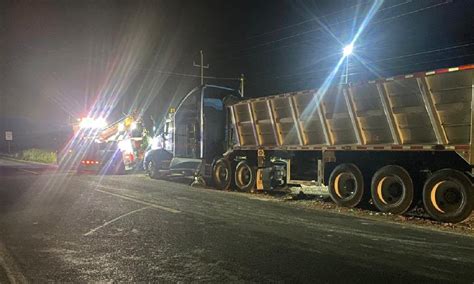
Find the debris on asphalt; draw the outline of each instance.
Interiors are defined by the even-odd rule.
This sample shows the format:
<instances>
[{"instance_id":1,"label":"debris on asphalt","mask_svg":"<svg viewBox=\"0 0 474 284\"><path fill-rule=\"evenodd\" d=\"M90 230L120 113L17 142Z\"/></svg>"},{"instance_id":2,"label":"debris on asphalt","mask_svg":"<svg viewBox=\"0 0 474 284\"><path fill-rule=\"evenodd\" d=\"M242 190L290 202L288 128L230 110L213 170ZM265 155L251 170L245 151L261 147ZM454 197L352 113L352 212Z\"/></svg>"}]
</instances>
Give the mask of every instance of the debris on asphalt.
<instances>
[{"instance_id":1,"label":"debris on asphalt","mask_svg":"<svg viewBox=\"0 0 474 284\"><path fill-rule=\"evenodd\" d=\"M352 208L338 207L324 196L320 195L316 195L306 194L301 192L283 195L263 194L256 193L261 196L276 201L281 201L295 206L313 210L322 210L360 217L374 220L385 221L436 230L461 234L465 235L474 236L474 213L468 218L462 222L454 224L440 222L430 219L423 209L421 204L417 204L415 208L403 215L396 215L389 213L384 213L376 211L375 207L370 202L363 208Z\"/></svg>"}]
</instances>

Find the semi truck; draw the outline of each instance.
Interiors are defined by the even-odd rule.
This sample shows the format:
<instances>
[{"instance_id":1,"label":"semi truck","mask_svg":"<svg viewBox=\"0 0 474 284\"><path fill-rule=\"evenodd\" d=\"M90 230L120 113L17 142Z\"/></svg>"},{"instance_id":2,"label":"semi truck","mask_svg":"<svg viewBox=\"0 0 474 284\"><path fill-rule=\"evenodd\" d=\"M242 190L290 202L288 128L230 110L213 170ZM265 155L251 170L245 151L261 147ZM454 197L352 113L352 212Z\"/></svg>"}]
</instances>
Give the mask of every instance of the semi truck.
<instances>
[{"instance_id":1,"label":"semi truck","mask_svg":"<svg viewBox=\"0 0 474 284\"><path fill-rule=\"evenodd\" d=\"M469 217L473 209L474 121L474 64L363 82L328 86L315 89L247 99L241 98L238 91L218 86L206 85L196 88L186 95L169 115L161 130L153 140L151 149L145 155L144 166L151 178L179 175L185 175L209 182L218 190L234 189L242 191L277 190L293 185L305 185L326 186L331 199L339 206L354 207L371 200L374 206L383 213L403 214L420 203L433 219L443 222L460 222Z\"/></svg>"}]
</instances>

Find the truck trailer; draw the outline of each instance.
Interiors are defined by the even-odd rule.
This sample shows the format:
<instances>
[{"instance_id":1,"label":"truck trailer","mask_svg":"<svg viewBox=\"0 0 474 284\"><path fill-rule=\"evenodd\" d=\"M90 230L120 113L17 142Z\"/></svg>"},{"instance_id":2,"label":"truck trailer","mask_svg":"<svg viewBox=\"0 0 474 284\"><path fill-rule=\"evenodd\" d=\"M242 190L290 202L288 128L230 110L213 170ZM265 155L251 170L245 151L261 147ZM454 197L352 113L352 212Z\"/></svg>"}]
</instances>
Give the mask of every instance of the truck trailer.
<instances>
[{"instance_id":1,"label":"truck trailer","mask_svg":"<svg viewBox=\"0 0 474 284\"><path fill-rule=\"evenodd\" d=\"M474 64L363 82L345 84L250 99L242 99L237 91L223 87L206 85L195 89L185 96L168 118L161 131L155 138L151 150L145 154L145 168L153 179L171 175L188 175L210 182L216 188L222 190L234 189L242 191L277 190L293 185L306 185L327 186L330 197L339 206L354 207L371 199L376 208L384 213L403 214L421 202L426 212L436 220L444 222L459 222L469 217L473 209L474 121L473 105L474 85Z\"/></svg>"}]
</instances>

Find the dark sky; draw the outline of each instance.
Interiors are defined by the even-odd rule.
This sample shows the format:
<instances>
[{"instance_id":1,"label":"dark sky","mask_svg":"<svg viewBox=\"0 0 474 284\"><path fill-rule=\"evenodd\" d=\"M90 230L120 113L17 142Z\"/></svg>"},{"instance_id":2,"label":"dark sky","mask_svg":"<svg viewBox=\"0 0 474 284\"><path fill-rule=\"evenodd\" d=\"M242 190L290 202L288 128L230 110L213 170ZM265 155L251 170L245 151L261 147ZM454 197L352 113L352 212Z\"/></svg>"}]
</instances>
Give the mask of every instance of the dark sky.
<instances>
[{"instance_id":1,"label":"dark sky","mask_svg":"<svg viewBox=\"0 0 474 284\"><path fill-rule=\"evenodd\" d=\"M375 2L367 0L351 1L322 0L276 1L263 0L233 1L184 0L148 1L15 1L2 0L0 6L0 128L18 128L19 123L57 127L67 124L68 119L84 115L84 104L91 105L95 99L102 103L95 106L114 108L116 113L139 109L159 117L170 105L199 83L199 70L193 66L193 61L199 62L199 50L204 49L205 64L211 64L205 75L223 78L233 78L246 74L246 96L258 96L318 87L340 59L343 45L351 41ZM474 63L474 0L401 0L383 2L355 43L355 55L349 58L349 80L353 81L453 66ZM237 87L238 81L209 79L205 82Z\"/></svg>"}]
</instances>

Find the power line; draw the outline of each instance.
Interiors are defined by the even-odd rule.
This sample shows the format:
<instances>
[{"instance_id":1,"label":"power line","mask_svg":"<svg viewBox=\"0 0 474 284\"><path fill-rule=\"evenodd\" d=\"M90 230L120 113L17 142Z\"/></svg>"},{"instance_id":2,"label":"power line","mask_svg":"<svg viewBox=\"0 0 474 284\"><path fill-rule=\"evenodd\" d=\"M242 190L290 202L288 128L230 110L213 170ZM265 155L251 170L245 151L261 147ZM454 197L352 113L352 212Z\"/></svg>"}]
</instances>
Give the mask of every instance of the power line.
<instances>
[{"instance_id":1,"label":"power line","mask_svg":"<svg viewBox=\"0 0 474 284\"><path fill-rule=\"evenodd\" d=\"M381 61L387 61L393 59L403 58L412 56L417 55L422 55L430 53L437 51L439 52L446 51L451 49L463 47L473 45L473 43L462 43L459 45L445 47L434 50L413 53L387 58L381 59L383 60L372 61L369 63L373 63ZM263 72L257 73L252 76L253 78L266 76L271 74L276 75L272 78L293 77L291 76L303 75L313 73L319 73L319 69L318 71L298 71L293 73L280 75L275 74L275 72ZM328 59L328 58L339 54L340 53L332 53L319 58L316 62L312 62L311 64L307 64L301 68L299 67L294 69L311 69L311 67L317 63L321 64L321 61ZM431 40L430 36L431 32L421 37L419 35L405 36L404 37L405 40L412 42L411 38L415 38L421 41L426 42ZM377 44L378 48L386 49L382 44L382 46ZM326 70L333 68L331 66L330 68L326 68ZM436 27L432 29L436 31ZM444 22L443 24L449 24ZM386 45L390 45L388 42ZM293 45L291 44L286 46ZM264 53L268 51L264 51ZM359 56L362 54L358 54Z\"/></svg>"},{"instance_id":2,"label":"power line","mask_svg":"<svg viewBox=\"0 0 474 284\"><path fill-rule=\"evenodd\" d=\"M455 59L467 57L474 56L474 53L469 53L471 54L468 54L457 56L450 57L427 61L410 64L403 65L390 68L384 69L384 71L389 70L395 70L408 67L415 66L419 66L419 65L432 63ZM310 81L315 79L313 78L303 78L299 79L293 80L292 81L286 84L287 85L293 85L299 83L304 84L304 81ZM365 72L355 72L347 74L347 76L350 76L362 74L367 73ZM248 83L248 85L253 85L252 83ZM414 72L418 72L416 71L411 71Z\"/></svg>"},{"instance_id":3,"label":"power line","mask_svg":"<svg viewBox=\"0 0 474 284\"><path fill-rule=\"evenodd\" d=\"M443 2L435 4L408 12L371 22L370 25L381 23L399 18L405 16L410 15L430 9L434 8L451 3L453 0L446 0ZM273 43L279 42L293 38L316 32L322 30L322 27L298 33L288 36L256 45L237 51L237 53L241 53L245 51L250 50L269 45ZM223 62L225 62L236 59L254 55L251 53L243 54L229 58L225 58ZM381 9L379 11L395 8L395 7L412 2L411 0ZM333 24L328 25L328 27L339 25L343 23L348 22L364 16L360 16L353 19L349 19ZM320 36L311 40L313 43L317 40L328 36L326 35ZM275 47L274 50L282 48L287 46L281 46L279 47Z\"/></svg>"},{"instance_id":4,"label":"power line","mask_svg":"<svg viewBox=\"0 0 474 284\"><path fill-rule=\"evenodd\" d=\"M273 43L279 42L293 38L302 36L308 34L323 30L325 28L321 27L317 27L319 28L312 29L294 34L269 41L254 45L250 47L245 48L238 51L236 52L242 52L246 51L269 45ZM356 17L347 19L339 22L337 23L327 25L327 27L330 27L339 25L343 23L349 22L359 18L366 17L362 15ZM407 1L390 6L379 10L378 12L395 8L412 2L412 0L407 0ZM438 4L430 6L425 8L430 8L440 4ZM441 3L446 5L446 2ZM397 15L400 16L404 16L402 15ZM322 37L317 38L318 39ZM242 56L237 57L238 58Z\"/></svg>"},{"instance_id":5,"label":"power line","mask_svg":"<svg viewBox=\"0 0 474 284\"><path fill-rule=\"evenodd\" d=\"M427 51L416 52L398 56L383 59L369 62L366 64L375 64L381 62L397 59L415 56L420 55L424 55L437 52L441 52L458 48L469 46L473 46L474 42L470 42L446 47ZM313 71L307 72L298 72L280 75L264 78L261 79L266 81L274 79L284 79L293 77L298 76L303 76L313 74L318 74L326 72L333 69L333 67L326 68ZM256 77L262 77L261 75Z\"/></svg>"},{"instance_id":6,"label":"power line","mask_svg":"<svg viewBox=\"0 0 474 284\"><path fill-rule=\"evenodd\" d=\"M169 75L186 77L197 78L201 78L201 75L197 75L185 73L174 72L163 70L156 70L143 68L139 68L137 69L144 70L148 70L153 72L165 74ZM207 76L202 76L202 78L206 79L225 80L234 80L238 81L242 79L241 78L233 77L225 77Z\"/></svg>"},{"instance_id":7,"label":"power line","mask_svg":"<svg viewBox=\"0 0 474 284\"><path fill-rule=\"evenodd\" d=\"M364 3L359 3L355 5L349 7L329 13L318 17L314 17L310 19L299 22L285 26L280 27L263 33L247 37L243 39L245 41L261 37L278 32L292 28L298 26L308 23L313 22L318 20L318 18L332 16L330 15L338 14L345 10L350 9L357 8L355 7L366 5L370 3L370 1L368 1ZM242 42L242 40L239 40L239 42ZM408 1L409 2L412 0ZM237 44L232 44L235 45Z\"/></svg>"},{"instance_id":8,"label":"power line","mask_svg":"<svg viewBox=\"0 0 474 284\"><path fill-rule=\"evenodd\" d=\"M397 59L405 58L414 56L427 54L435 52L440 52L453 49L470 46L474 45L474 42L469 42L471 43L462 44L454 46L450 46L448 47L442 48L426 51L418 52L410 54L404 55L388 58L383 59L371 62L369 63L376 63L390 60Z\"/></svg>"},{"instance_id":9,"label":"power line","mask_svg":"<svg viewBox=\"0 0 474 284\"><path fill-rule=\"evenodd\" d=\"M420 62L417 63L404 65L386 69L384 70L394 70L412 66L419 66L419 65L432 63L455 59L474 56L474 52L473 53L463 55L444 58L439 59L435 60ZM297 84L301 84L302 85L307 84L311 81L315 79L316 78L299 78L301 79L292 80L289 82L285 84L285 86L289 86ZM347 74L347 76L352 76L367 73L365 72L355 72ZM251 86L256 84L257 83L251 81L246 84L249 86ZM411 72L415 72L417 71L413 71Z\"/></svg>"},{"instance_id":10,"label":"power line","mask_svg":"<svg viewBox=\"0 0 474 284\"><path fill-rule=\"evenodd\" d=\"M384 71L391 70L395 70L407 67L415 66L419 66L419 65L432 63L454 59L462 58L467 57L474 56L474 53L469 53L471 54L467 54L449 57L442 58L434 60L420 62L402 65L388 68L384 68ZM354 72L347 75L356 75L366 73L364 72ZM416 72L418 71L413 71Z\"/></svg>"}]
</instances>

